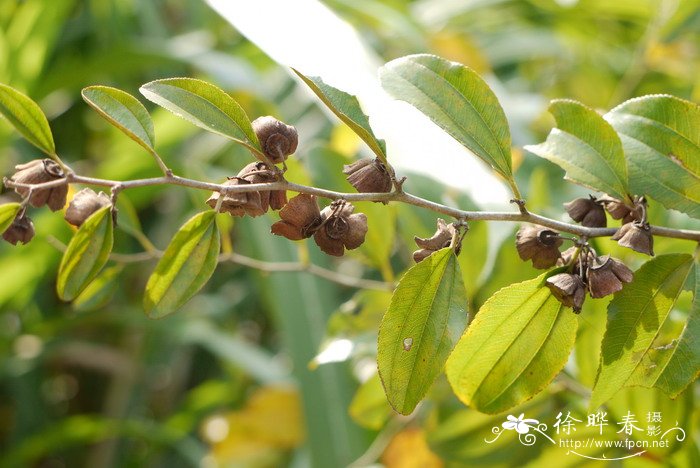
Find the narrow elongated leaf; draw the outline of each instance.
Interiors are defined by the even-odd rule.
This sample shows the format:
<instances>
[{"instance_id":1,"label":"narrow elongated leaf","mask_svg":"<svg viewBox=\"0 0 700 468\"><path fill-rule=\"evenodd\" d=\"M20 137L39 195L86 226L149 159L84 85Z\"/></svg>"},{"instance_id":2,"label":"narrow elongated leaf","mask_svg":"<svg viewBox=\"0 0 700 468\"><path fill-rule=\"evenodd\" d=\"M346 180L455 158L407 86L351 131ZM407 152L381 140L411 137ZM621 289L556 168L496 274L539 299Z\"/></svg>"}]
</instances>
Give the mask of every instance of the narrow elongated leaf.
<instances>
[{"instance_id":1,"label":"narrow elongated leaf","mask_svg":"<svg viewBox=\"0 0 700 468\"><path fill-rule=\"evenodd\" d=\"M221 135L244 145L256 153L262 153L259 141L252 128L251 122L243 109L237 102L221 89L204 81L188 78L170 78L146 83L140 88L140 92L149 100L182 118L205 130Z\"/></svg>"},{"instance_id":2,"label":"narrow elongated leaf","mask_svg":"<svg viewBox=\"0 0 700 468\"><path fill-rule=\"evenodd\" d=\"M103 269L95 278L75 299L72 303L73 309L77 311L90 311L99 309L107 304L114 294L118 287L118 274L123 270L123 265L116 265Z\"/></svg>"},{"instance_id":3,"label":"narrow elongated leaf","mask_svg":"<svg viewBox=\"0 0 700 468\"><path fill-rule=\"evenodd\" d=\"M113 222L110 205L95 212L82 224L69 243L60 263L57 279L57 293L62 300L70 301L76 298L91 282L99 273L109 258L113 245Z\"/></svg>"},{"instance_id":4,"label":"narrow elongated leaf","mask_svg":"<svg viewBox=\"0 0 700 468\"><path fill-rule=\"evenodd\" d=\"M356 97L327 84L319 77L312 76L308 77L294 69L293 70L335 115L355 132L370 148L382 162L387 163L385 142L375 136L369 122L368 116L365 115Z\"/></svg>"},{"instance_id":5,"label":"narrow elongated leaf","mask_svg":"<svg viewBox=\"0 0 700 468\"><path fill-rule=\"evenodd\" d=\"M700 218L700 131L700 105L671 96L661 95L652 95L630 100L610 111L605 117L620 134L630 169L630 180L634 193L645 194L657 200L666 207L684 212L696 218Z\"/></svg>"},{"instance_id":6,"label":"narrow elongated leaf","mask_svg":"<svg viewBox=\"0 0 700 468\"><path fill-rule=\"evenodd\" d=\"M461 338L446 365L446 374L455 394L466 404L481 412L493 414L506 410L531 398L545 388L566 363L575 340L577 325L576 316L556 299L544 284L547 273L534 279L511 285L498 291L481 308L465 334Z\"/></svg>"},{"instance_id":7,"label":"narrow elongated leaf","mask_svg":"<svg viewBox=\"0 0 700 468\"><path fill-rule=\"evenodd\" d=\"M8 203L0 205L0 234L4 233L10 226L14 220L21 207L21 203Z\"/></svg>"},{"instance_id":8,"label":"narrow elongated leaf","mask_svg":"<svg viewBox=\"0 0 700 468\"><path fill-rule=\"evenodd\" d=\"M419 54L403 57L389 62L380 69L380 79L385 90L395 98L409 103L426 115L436 124L512 183L511 138L508 123L504 112L492 90L478 74L466 66L431 55Z\"/></svg>"},{"instance_id":9,"label":"narrow elongated leaf","mask_svg":"<svg viewBox=\"0 0 700 468\"><path fill-rule=\"evenodd\" d=\"M174 236L147 282L144 300L144 308L150 318L159 318L174 312L194 296L210 278L216 268L220 247L220 238L217 226L215 222L215 212L211 210L196 215L186 222Z\"/></svg>"},{"instance_id":10,"label":"narrow elongated leaf","mask_svg":"<svg viewBox=\"0 0 700 468\"><path fill-rule=\"evenodd\" d=\"M109 122L150 152L154 152L155 143L154 126L148 111L135 97L124 91L106 86L92 86L83 89L81 93L84 100Z\"/></svg>"},{"instance_id":11,"label":"narrow elongated leaf","mask_svg":"<svg viewBox=\"0 0 700 468\"><path fill-rule=\"evenodd\" d=\"M53 136L46 117L42 110L35 102L25 95L13 88L0 83L0 115L4 116L17 130L25 139L49 155L55 155L55 146Z\"/></svg>"},{"instance_id":12,"label":"narrow elongated leaf","mask_svg":"<svg viewBox=\"0 0 700 468\"><path fill-rule=\"evenodd\" d=\"M607 327L602 344L601 363L596 383L591 397L590 408L597 408L608 400L622 387L634 383L630 380L636 368L649 360L650 349L662 326L669 316L693 265L692 256L685 254L670 254L657 257L647 262L635 273L633 281L625 286L621 292L617 294L609 306Z\"/></svg>"},{"instance_id":13,"label":"narrow elongated leaf","mask_svg":"<svg viewBox=\"0 0 700 468\"><path fill-rule=\"evenodd\" d=\"M538 145L525 146L527 150L558 165L566 171L566 178L574 182L624 200L629 194L627 167L620 138L610 124L601 116L592 109L576 101L568 100L554 100L550 105L549 109L556 121L556 128L552 129L545 142Z\"/></svg>"},{"instance_id":14,"label":"narrow elongated leaf","mask_svg":"<svg viewBox=\"0 0 700 468\"><path fill-rule=\"evenodd\" d=\"M426 393L436 377L443 369L446 360L466 325L467 315L467 298L458 262L451 249L445 248L433 254L407 271L399 283L379 329L378 346L378 363L379 373L389 402L395 410L403 414L410 414Z\"/></svg>"}]
</instances>

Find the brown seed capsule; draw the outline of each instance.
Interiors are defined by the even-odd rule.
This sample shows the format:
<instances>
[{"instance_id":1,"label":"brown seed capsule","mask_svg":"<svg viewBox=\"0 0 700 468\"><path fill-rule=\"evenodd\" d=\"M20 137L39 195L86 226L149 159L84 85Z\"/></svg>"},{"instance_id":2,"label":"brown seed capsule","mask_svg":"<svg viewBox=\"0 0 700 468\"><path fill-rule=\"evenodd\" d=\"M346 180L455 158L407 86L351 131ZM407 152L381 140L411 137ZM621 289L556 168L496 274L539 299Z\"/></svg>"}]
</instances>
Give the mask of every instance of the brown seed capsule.
<instances>
[{"instance_id":1,"label":"brown seed capsule","mask_svg":"<svg viewBox=\"0 0 700 468\"><path fill-rule=\"evenodd\" d=\"M643 212L642 205L647 203L646 202L645 198L636 196L633 198L635 203L633 209L626 205L623 201L606 195L598 199L599 202L603 203L605 210L609 212L614 219L621 219L623 224L625 224L636 220L640 221L642 220Z\"/></svg>"},{"instance_id":2,"label":"brown seed capsule","mask_svg":"<svg viewBox=\"0 0 700 468\"><path fill-rule=\"evenodd\" d=\"M561 252L561 258L556 261L556 266L565 266L570 264L576 251L581 247L573 246ZM589 249L586 256L582 258L582 253L580 253L577 262L578 265L579 258L585 270L586 265L590 263L594 257L593 253Z\"/></svg>"},{"instance_id":3,"label":"brown seed capsule","mask_svg":"<svg viewBox=\"0 0 700 468\"><path fill-rule=\"evenodd\" d=\"M561 273L547 278L546 283L547 287L551 290L552 294L564 305L573 308L574 313L580 313L585 299L586 289L584 282L579 275L567 273Z\"/></svg>"},{"instance_id":4,"label":"brown seed capsule","mask_svg":"<svg viewBox=\"0 0 700 468\"><path fill-rule=\"evenodd\" d=\"M416 243L420 249L414 252L413 255L414 261L417 263L421 261L436 251L450 246L452 240L456 233L456 228L454 224L450 223L448 224L444 219L438 218L437 223L437 229L433 236L429 238L425 238L413 237ZM455 251L458 254L461 247L461 242L459 238L458 239L459 244L456 246Z\"/></svg>"},{"instance_id":5,"label":"brown seed capsule","mask_svg":"<svg viewBox=\"0 0 700 468\"><path fill-rule=\"evenodd\" d=\"M653 247L653 237L651 233L651 229L648 223L643 223L635 221L623 225L613 236L611 240L617 240L619 245L630 248L638 252L653 256L654 256Z\"/></svg>"},{"instance_id":6,"label":"brown seed capsule","mask_svg":"<svg viewBox=\"0 0 700 468\"><path fill-rule=\"evenodd\" d=\"M66 210L64 218L67 222L77 227L81 226L85 221L90 216L101 208L111 205L111 201L109 196L103 192L95 193L91 188L85 188L75 194Z\"/></svg>"},{"instance_id":7,"label":"brown seed capsule","mask_svg":"<svg viewBox=\"0 0 700 468\"><path fill-rule=\"evenodd\" d=\"M592 298L600 298L617 292L621 290L624 283L628 283L632 281L633 277L632 271L623 263L609 255L596 258L590 265L588 271L588 285L590 294Z\"/></svg>"},{"instance_id":8,"label":"brown seed capsule","mask_svg":"<svg viewBox=\"0 0 700 468\"><path fill-rule=\"evenodd\" d=\"M271 230L273 234L285 237L291 240L299 240L311 237L321 224L322 219L318 205L315 196L306 194L299 194L291 199L280 211L281 220L272 225Z\"/></svg>"},{"instance_id":9,"label":"brown seed capsule","mask_svg":"<svg viewBox=\"0 0 700 468\"><path fill-rule=\"evenodd\" d=\"M382 193L391 191L392 184L391 177L385 165L378 159L376 158L372 160L368 159L363 159L355 162L349 165L345 165L342 172L347 175L347 180L358 192L365 193Z\"/></svg>"},{"instance_id":10,"label":"brown seed capsule","mask_svg":"<svg viewBox=\"0 0 700 468\"><path fill-rule=\"evenodd\" d=\"M26 244L33 238L35 233L34 226L30 218L24 215L21 217L17 217L6 231L2 235L3 239L12 244L17 246L17 243Z\"/></svg>"},{"instance_id":11,"label":"brown seed capsule","mask_svg":"<svg viewBox=\"0 0 700 468\"><path fill-rule=\"evenodd\" d=\"M39 184L64 178L65 174L59 165L50 159L38 159L15 167L17 172L11 177L12 181L24 184ZM65 206L68 189L68 184L64 184L50 188L38 190L33 190L29 202L33 207L40 207L47 204L52 211L57 211L61 209ZM29 188L18 187L14 190L24 198L29 194Z\"/></svg>"},{"instance_id":12,"label":"brown seed capsule","mask_svg":"<svg viewBox=\"0 0 700 468\"><path fill-rule=\"evenodd\" d=\"M314 240L324 253L335 256L342 256L344 253L344 249L352 250L360 246L364 241L368 228L366 215L361 213L357 214L353 214L354 208L352 204L343 200L336 200L321 211L321 216L323 220L322 225L318 228L314 234Z\"/></svg>"},{"instance_id":13,"label":"brown seed capsule","mask_svg":"<svg viewBox=\"0 0 700 468\"><path fill-rule=\"evenodd\" d=\"M286 124L270 116L256 118L252 123L253 129L260 143L264 153L273 163L278 164L283 162L287 157L295 152L298 144L298 135L295 127Z\"/></svg>"},{"instance_id":14,"label":"brown seed capsule","mask_svg":"<svg viewBox=\"0 0 700 468\"><path fill-rule=\"evenodd\" d=\"M227 193L224 197L219 211L223 213L228 213L234 216L242 216L247 215L256 217L264 214L266 212L262 209L260 193L256 192L236 192L234 193ZM248 185L251 183L245 179L238 177L231 177L223 184L227 186ZM220 192L214 192L206 202L211 207L215 209L220 196Z\"/></svg>"},{"instance_id":15,"label":"brown seed capsule","mask_svg":"<svg viewBox=\"0 0 700 468\"><path fill-rule=\"evenodd\" d=\"M243 178L252 184L269 183L277 181L277 176L268 167L264 162L253 162L244 167L238 174L238 177ZM272 191L262 191L258 192L260 195L261 207L265 213L270 207L274 210L280 210L287 202L286 191L282 190L276 190Z\"/></svg>"},{"instance_id":16,"label":"brown seed capsule","mask_svg":"<svg viewBox=\"0 0 700 468\"><path fill-rule=\"evenodd\" d=\"M561 255L559 249L563 242L558 233L538 226L527 225L520 228L516 235L516 246L519 255L522 260L531 260L534 267L540 269L545 269L554 266Z\"/></svg>"},{"instance_id":17,"label":"brown seed capsule","mask_svg":"<svg viewBox=\"0 0 700 468\"><path fill-rule=\"evenodd\" d=\"M563 204L567 212L574 221L578 222L587 227L606 227L607 221L604 208L598 201L592 196L588 198L578 198L570 202Z\"/></svg>"}]
</instances>

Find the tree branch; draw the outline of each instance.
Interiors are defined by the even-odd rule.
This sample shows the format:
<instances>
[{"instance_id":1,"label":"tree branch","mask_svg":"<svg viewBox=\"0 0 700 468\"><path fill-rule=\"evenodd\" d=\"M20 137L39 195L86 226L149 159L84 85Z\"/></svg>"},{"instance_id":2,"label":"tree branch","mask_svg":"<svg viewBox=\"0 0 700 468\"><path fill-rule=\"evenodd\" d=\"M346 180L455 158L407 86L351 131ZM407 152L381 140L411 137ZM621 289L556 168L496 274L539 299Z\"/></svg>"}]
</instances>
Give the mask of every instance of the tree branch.
<instances>
[{"instance_id":1,"label":"tree branch","mask_svg":"<svg viewBox=\"0 0 700 468\"><path fill-rule=\"evenodd\" d=\"M294 183L283 180L277 182L229 186L201 181L174 175L168 175L161 177L120 181L87 177L69 173L65 178L39 184L21 184L5 178L4 184L8 187L30 188L37 190L73 183L108 187L112 188L117 187L121 190L140 187L164 185L176 185L208 191L216 191L224 194L260 191L265 190L285 190L313 195L333 200L340 199L355 201L399 202L423 208L464 221L487 221L526 222L588 238L599 237L611 237L618 228L592 228L560 221L522 210L518 212L467 211L451 207L418 197L402 190L383 193L343 193ZM660 226L652 226L651 231L654 236L689 240L700 242L700 231L679 229Z\"/></svg>"}]
</instances>

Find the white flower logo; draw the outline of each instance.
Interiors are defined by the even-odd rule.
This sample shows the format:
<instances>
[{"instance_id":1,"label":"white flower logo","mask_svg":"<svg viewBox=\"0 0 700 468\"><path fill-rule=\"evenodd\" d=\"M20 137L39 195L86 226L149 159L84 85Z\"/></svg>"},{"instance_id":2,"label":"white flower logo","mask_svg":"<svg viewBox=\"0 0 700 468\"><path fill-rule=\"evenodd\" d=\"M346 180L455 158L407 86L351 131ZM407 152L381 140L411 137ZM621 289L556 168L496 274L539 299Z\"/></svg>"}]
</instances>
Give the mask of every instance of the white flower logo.
<instances>
[{"instance_id":1,"label":"white flower logo","mask_svg":"<svg viewBox=\"0 0 700 468\"><path fill-rule=\"evenodd\" d=\"M502 423L502 427L507 430L516 430L520 434L527 434L532 426L536 426L539 422L538 420L534 419L524 419L524 412L517 417L517 418L511 415L507 415L507 422Z\"/></svg>"}]
</instances>

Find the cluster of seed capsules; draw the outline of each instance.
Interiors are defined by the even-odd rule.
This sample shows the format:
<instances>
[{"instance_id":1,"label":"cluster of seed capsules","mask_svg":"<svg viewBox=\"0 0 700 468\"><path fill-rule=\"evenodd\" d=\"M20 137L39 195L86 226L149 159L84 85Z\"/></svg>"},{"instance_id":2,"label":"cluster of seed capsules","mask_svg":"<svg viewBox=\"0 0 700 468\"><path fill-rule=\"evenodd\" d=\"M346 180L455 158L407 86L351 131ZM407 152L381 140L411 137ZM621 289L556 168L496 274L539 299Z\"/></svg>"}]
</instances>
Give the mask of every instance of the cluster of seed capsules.
<instances>
[{"instance_id":1,"label":"cluster of seed capsules","mask_svg":"<svg viewBox=\"0 0 700 468\"><path fill-rule=\"evenodd\" d=\"M546 281L547 286L562 304L573 309L575 313L580 313L587 293L593 298L600 298L620 291L624 284L632 281L633 273L623 262L609 255L599 256L585 240L572 239L576 245L560 253L560 248L566 239L557 232L540 226L526 225L521 228L516 235L516 247L521 260L531 260L534 268L543 269L568 266L567 271L550 276ZM606 227L607 221L606 210L615 219L622 219L622 225L612 237L620 245L648 255L653 256L653 239L650 227L646 220L646 200L642 197L634 197L629 204L609 196L597 198L591 196L587 198L578 198L564 205L567 212L573 220L587 227Z\"/></svg>"},{"instance_id":2,"label":"cluster of seed capsules","mask_svg":"<svg viewBox=\"0 0 700 468\"><path fill-rule=\"evenodd\" d=\"M364 242L368 228L366 215L354 212L354 206L346 200L335 200L321 211L315 196L302 193L289 200L285 190L237 191L225 191L221 192L215 191L206 202L209 206L232 216L261 216L270 210L279 210L281 220L272 226L271 233L293 240L299 240L312 237L323 252L335 256L341 256L348 250L357 248ZM48 206L53 212L65 208L69 187L69 183L53 184L49 187L37 188L38 185L67 178L59 164L50 159L38 159L15 167L16 172L9 178L10 185L24 200L23 206L8 229L3 234L3 238L14 245L28 243L35 235L33 222L26 214L27 204L36 207ZM275 165L284 163L297 149L298 137L296 129L270 116L264 116L251 122L268 162L258 161L248 164L235 176L228 178L224 185L228 187L275 182L282 180L282 173ZM389 169L378 159L363 159L344 167L344 171L350 184L362 193L385 193L391 191L394 181ZM103 207L113 205L113 199L103 192L97 193L88 187L75 194L65 212L65 220L78 228L90 215Z\"/></svg>"}]
</instances>

